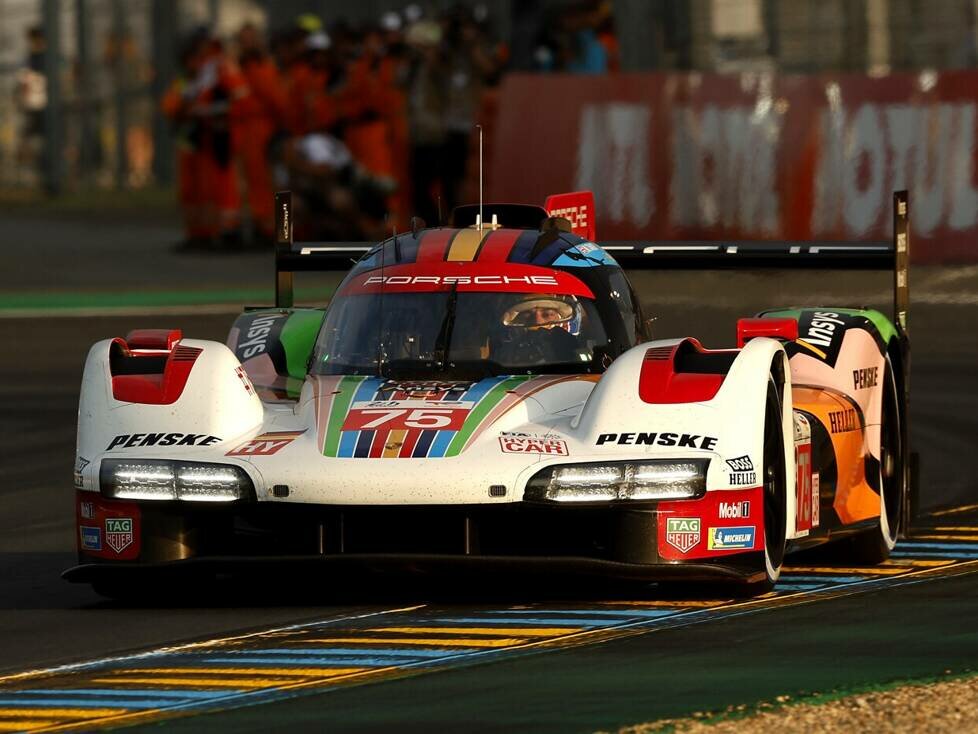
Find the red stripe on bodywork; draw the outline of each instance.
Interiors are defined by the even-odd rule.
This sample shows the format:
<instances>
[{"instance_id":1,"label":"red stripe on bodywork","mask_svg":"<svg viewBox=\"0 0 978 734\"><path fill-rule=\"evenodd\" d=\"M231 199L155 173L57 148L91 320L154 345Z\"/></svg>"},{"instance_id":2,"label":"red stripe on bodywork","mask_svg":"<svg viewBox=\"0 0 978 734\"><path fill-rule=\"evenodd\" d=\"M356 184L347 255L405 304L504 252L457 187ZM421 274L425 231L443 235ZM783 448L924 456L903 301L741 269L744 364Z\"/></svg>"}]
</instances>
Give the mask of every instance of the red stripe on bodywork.
<instances>
[{"instance_id":1,"label":"red stripe on bodywork","mask_svg":"<svg viewBox=\"0 0 978 734\"><path fill-rule=\"evenodd\" d=\"M416 260L417 263L428 262L437 262L444 261L448 246L451 241L457 232L457 230L451 229L437 229L426 232L422 237Z\"/></svg>"},{"instance_id":2,"label":"red stripe on bodywork","mask_svg":"<svg viewBox=\"0 0 978 734\"><path fill-rule=\"evenodd\" d=\"M478 256L477 261L482 263L497 262L505 262L519 237L523 234L523 230L500 230L492 232L483 244Z\"/></svg>"},{"instance_id":3,"label":"red stripe on bodywork","mask_svg":"<svg viewBox=\"0 0 978 734\"><path fill-rule=\"evenodd\" d=\"M643 402L653 404L672 404L707 401L713 399L723 382L725 375L676 372L675 365L675 353L687 342L692 344L697 351L706 352L696 339L688 339L675 345L648 349L642 364L639 380L639 396Z\"/></svg>"},{"instance_id":4,"label":"red stripe on bodywork","mask_svg":"<svg viewBox=\"0 0 978 734\"><path fill-rule=\"evenodd\" d=\"M411 458L415 447L423 431L419 429L411 429L406 434L399 452L399 458Z\"/></svg>"},{"instance_id":5,"label":"red stripe on bodywork","mask_svg":"<svg viewBox=\"0 0 978 734\"><path fill-rule=\"evenodd\" d=\"M486 263L480 262L458 262L410 264L374 269L352 277L338 295L447 291L455 287L460 292L549 293L594 298L593 293L587 284L569 272L538 266L509 263Z\"/></svg>"},{"instance_id":6,"label":"red stripe on bodywork","mask_svg":"<svg viewBox=\"0 0 978 734\"><path fill-rule=\"evenodd\" d=\"M373 441L369 453L369 458L378 458L382 457L386 443L390 434L390 430L378 429L375 433Z\"/></svg>"}]
</instances>

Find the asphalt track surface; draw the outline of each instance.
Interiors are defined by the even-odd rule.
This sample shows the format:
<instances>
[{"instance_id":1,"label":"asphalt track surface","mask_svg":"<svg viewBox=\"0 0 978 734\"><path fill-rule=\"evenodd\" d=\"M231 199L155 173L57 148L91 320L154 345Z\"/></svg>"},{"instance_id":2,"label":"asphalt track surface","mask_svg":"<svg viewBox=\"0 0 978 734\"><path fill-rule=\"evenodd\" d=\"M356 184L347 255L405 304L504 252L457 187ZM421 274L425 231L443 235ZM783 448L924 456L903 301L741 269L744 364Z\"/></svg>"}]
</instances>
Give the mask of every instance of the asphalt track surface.
<instances>
[{"instance_id":1,"label":"asphalt track surface","mask_svg":"<svg viewBox=\"0 0 978 734\"><path fill-rule=\"evenodd\" d=\"M879 573L809 563L786 574L777 596L743 605L699 589L652 590L638 595L600 589L482 588L477 581L462 589L378 588L368 583L338 589L319 579L302 588L232 588L204 598L174 598L170 604L129 608L103 601L86 587L63 583L58 574L74 560L71 472L79 379L88 345L136 327L179 326L190 336L223 339L232 314L202 316L177 310L166 316L0 318L0 339L7 346L0 367L0 676L256 633L248 638L36 677L0 678L0 730L64 726L88 729L164 719L174 730L293 730L464 727L473 730L590 731L806 690L821 690L972 668L978 664L978 519L967 513L938 516ZM972 458L978 427L978 323L973 270L927 270L915 280L912 434L915 449L921 453L921 505L927 509L978 502ZM818 302L886 305L886 278L869 285L848 276L815 272L800 275L635 274L637 289L655 314L658 335L698 334L709 347L731 343L734 318L769 305Z\"/></svg>"}]
</instances>

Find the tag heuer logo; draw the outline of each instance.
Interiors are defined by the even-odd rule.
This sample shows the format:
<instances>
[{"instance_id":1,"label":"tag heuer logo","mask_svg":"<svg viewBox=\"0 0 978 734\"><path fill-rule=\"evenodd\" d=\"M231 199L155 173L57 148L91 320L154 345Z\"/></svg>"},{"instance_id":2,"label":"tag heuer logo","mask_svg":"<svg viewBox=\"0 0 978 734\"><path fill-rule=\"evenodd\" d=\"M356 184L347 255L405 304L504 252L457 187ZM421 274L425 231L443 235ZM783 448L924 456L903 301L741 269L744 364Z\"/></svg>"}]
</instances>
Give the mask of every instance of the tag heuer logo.
<instances>
[{"instance_id":1,"label":"tag heuer logo","mask_svg":"<svg viewBox=\"0 0 978 734\"><path fill-rule=\"evenodd\" d=\"M131 545L133 541L132 522L132 518L105 518L105 541L108 546L118 554Z\"/></svg>"},{"instance_id":2,"label":"tag heuer logo","mask_svg":"<svg viewBox=\"0 0 978 734\"><path fill-rule=\"evenodd\" d=\"M667 518L665 539L667 543L685 554L700 542L701 522L699 518Z\"/></svg>"}]
</instances>

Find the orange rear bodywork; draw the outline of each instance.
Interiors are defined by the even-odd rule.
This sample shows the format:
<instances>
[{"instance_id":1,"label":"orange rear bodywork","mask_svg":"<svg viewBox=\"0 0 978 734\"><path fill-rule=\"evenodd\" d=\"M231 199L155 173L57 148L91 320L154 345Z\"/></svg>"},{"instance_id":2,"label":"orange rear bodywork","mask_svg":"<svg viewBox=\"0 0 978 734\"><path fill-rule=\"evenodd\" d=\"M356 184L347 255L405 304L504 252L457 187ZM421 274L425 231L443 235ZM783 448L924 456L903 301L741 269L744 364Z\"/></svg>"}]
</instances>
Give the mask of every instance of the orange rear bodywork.
<instances>
[{"instance_id":1,"label":"orange rear bodywork","mask_svg":"<svg viewBox=\"0 0 978 734\"><path fill-rule=\"evenodd\" d=\"M792 391L794 407L816 417L831 438L838 474L833 507L844 525L880 516L880 495L866 482L866 467L867 449L862 414L856 407L843 396L830 390L806 386L795 386Z\"/></svg>"}]
</instances>

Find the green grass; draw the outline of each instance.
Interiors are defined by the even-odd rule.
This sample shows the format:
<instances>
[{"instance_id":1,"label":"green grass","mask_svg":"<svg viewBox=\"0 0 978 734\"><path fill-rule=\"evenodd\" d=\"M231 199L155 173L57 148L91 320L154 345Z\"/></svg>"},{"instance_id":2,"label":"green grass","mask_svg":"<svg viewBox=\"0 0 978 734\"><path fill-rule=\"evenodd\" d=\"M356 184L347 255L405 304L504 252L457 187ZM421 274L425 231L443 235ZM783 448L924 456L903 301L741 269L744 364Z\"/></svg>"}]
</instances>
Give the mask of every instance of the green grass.
<instances>
[{"instance_id":1,"label":"green grass","mask_svg":"<svg viewBox=\"0 0 978 734\"><path fill-rule=\"evenodd\" d=\"M83 188L52 197L40 190L19 188L0 189L0 213L8 212L23 215L28 214L91 218L100 218L109 215L123 216L134 215L156 219L167 219L179 223L179 211L174 190L168 187L152 187L118 190L91 185Z\"/></svg>"},{"instance_id":2,"label":"green grass","mask_svg":"<svg viewBox=\"0 0 978 734\"><path fill-rule=\"evenodd\" d=\"M831 703L854 696L886 692L909 686L917 686L971 679L978 676L978 671L968 669L958 672L947 671L941 675L907 679L896 679L888 682L849 687L844 687L825 692L803 692L793 695L779 695L775 701L763 701L752 704L740 704L721 711L698 712L688 717L663 721L658 726L655 722L631 727L644 732L659 734L670 734L676 731L681 723L695 721L706 725L745 719L761 713L779 711L792 706L805 705L817 706Z\"/></svg>"}]
</instances>

